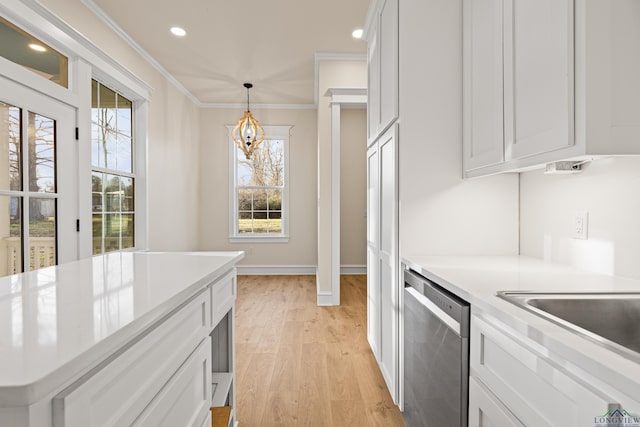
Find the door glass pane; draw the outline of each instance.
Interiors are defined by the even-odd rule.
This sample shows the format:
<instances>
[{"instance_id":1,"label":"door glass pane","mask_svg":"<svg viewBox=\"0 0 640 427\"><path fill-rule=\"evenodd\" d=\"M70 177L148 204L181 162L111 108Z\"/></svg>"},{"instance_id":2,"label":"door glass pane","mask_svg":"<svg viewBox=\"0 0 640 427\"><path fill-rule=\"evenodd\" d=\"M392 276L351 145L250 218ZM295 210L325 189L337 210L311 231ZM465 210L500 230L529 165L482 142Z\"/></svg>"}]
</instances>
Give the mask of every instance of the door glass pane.
<instances>
[{"instance_id":1,"label":"door glass pane","mask_svg":"<svg viewBox=\"0 0 640 427\"><path fill-rule=\"evenodd\" d=\"M21 143L21 109L17 107L4 103L0 101L0 172L0 190L7 190L20 191L22 187L21 182L21 165L20 161Z\"/></svg>"},{"instance_id":2,"label":"door glass pane","mask_svg":"<svg viewBox=\"0 0 640 427\"><path fill-rule=\"evenodd\" d=\"M56 199L34 198L29 198L29 269L33 270L46 267L51 266L56 264Z\"/></svg>"},{"instance_id":3,"label":"door glass pane","mask_svg":"<svg viewBox=\"0 0 640 427\"><path fill-rule=\"evenodd\" d=\"M22 234L21 225L22 212L21 205L21 198L17 197L4 196L0 196L0 277L22 272L22 242L21 238Z\"/></svg>"},{"instance_id":4,"label":"door glass pane","mask_svg":"<svg viewBox=\"0 0 640 427\"><path fill-rule=\"evenodd\" d=\"M55 165L55 120L46 117L29 111L28 118L28 163L29 191L52 193L56 192Z\"/></svg>"}]
</instances>

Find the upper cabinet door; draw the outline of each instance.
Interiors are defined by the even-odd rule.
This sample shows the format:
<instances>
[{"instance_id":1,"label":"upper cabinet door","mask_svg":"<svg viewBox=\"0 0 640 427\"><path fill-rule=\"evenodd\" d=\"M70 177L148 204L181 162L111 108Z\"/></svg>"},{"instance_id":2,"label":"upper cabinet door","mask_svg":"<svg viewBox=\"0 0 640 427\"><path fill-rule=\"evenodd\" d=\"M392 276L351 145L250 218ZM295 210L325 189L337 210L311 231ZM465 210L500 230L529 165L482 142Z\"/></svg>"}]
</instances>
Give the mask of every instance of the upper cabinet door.
<instances>
[{"instance_id":1,"label":"upper cabinet door","mask_svg":"<svg viewBox=\"0 0 640 427\"><path fill-rule=\"evenodd\" d=\"M521 158L574 145L574 87L573 83L574 37L574 0L504 0L504 21L505 41L504 45L505 135L508 157Z\"/></svg>"},{"instance_id":2,"label":"upper cabinet door","mask_svg":"<svg viewBox=\"0 0 640 427\"><path fill-rule=\"evenodd\" d=\"M464 166L466 171L482 167L502 163L504 159L504 120L503 97L503 0L464 0L464 110L463 114Z\"/></svg>"},{"instance_id":3,"label":"upper cabinet door","mask_svg":"<svg viewBox=\"0 0 640 427\"><path fill-rule=\"evenodd\" d=\"M378 40L380 51L380 119L378 131L382 131L398 118L398 36L399 32L398 25L398 0L385 0L381 7L379 25Z\"/></svg>"},{"instance_id":4,"label":"upper cabinet door","mask_svg":"<svg viewBox=\"0 0 640 427\"><path fill-rule=\"evenodd\" d=\"M379 4L375 6L377 11L368 32L368 128L369 146L398 118L398 23L399 18L398 11L398 0L381 0Z\"/></svg>"},{"instance_id":5,"label":"upper cabinet door","mask_svg":"<svg viewBox=\"0 0 640 427\"><path fill-rule=\"evenodd\" d=\"M379 70L380 64L377 25L375 21L368 40L368 104L367 109L368 131L368 138L369 146L375 141L378 135L378 129L380 121L380 75Z\"/></svg>"}]
</instances>

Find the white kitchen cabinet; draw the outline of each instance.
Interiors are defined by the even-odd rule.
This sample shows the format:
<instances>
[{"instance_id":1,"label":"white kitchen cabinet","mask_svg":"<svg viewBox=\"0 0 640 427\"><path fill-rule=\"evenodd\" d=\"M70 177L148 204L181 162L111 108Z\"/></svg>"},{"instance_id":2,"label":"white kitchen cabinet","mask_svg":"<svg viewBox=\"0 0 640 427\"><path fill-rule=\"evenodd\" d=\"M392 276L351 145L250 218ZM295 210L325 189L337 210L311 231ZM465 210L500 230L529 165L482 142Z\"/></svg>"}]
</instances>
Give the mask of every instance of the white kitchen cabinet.
<instances>
[{"instance_id":1,"label":"white kitchen cabinet","mask_svg":"<svg viewBox=\"0 0 640 427\"><path fill-rule=\"evenodd\" d=\"M380 198L379 149L377 141L368 149L367 156L367 334L369 343L376 359L380 360L380 280L379 276L380 266L379 250L380 218Z\"/></svg>"},{"instance_id":2,"label":"white kitchen cabinet","mask_svg":"<svg viewBox=\"0 0 640 427\"><path fill-rule=\"evenodd\" d=\"M369 342L378 361L380 368L394 401L398 399L399 345L399 295L400 291L399 280L398 231L397 125L390 127L369 149L368 157L368 329Z\"/></svg>"},{"instance_id":3,"label":"white kitchen cabinet","mask_svg":"<svg viewBox=\"0 0 640 427\"><path fill-rule=\"evenodd\" d=\"M522 423L484 386L475 378L472 376L469 380L469 427L525 427Z\"/></svg>"},{"instance_id":4,"label":"white kitchen cabinet","mask_svg":"<svg viewBox=\"0 0 640 427\"><path fill-rule=\"evenodd\" d=\"M511 424L501 424L495 421L496 425L518 425L515 420L525 425L538 426L576 426L593 425L594 418L605 414L610 408L634 408L635 404L630 401L609 396L596 385L590 383L588 379L574 373L566 366L558 364L545 355L546 350L496 320L476 313L471 318L470 357L470 367L471 379L477 382L470 390L470 419L478 419L478 406L486 408L486 416L495 420L507 418L512 420ZM487 395L479 385L485 385L495 397L493 409L487 399Z\"/></svg>"},{"instance_id":5,"label":"white kitchen cabinet","mask_svg":"<svg viewBox=\"0 0 640 427\"><path fill-rule=\"evenodd\" d=\"M504 162L504 114L503 57L503 0L464 0L464 40L465 66L463 70L464 88L464 137L464 152L465 170L471 170L486 166L498 164Z\"/></svg>"},{"instance_id":6,"label":"white kitchen cabinet","mask_svg":"<svg viewBox=\"0 0 640 427\"><path fill-rule=\"evenodd\" d=\"M210 416L211 396L210 338L206 338L189 357L160 392L132 425L132 427L171 427L175 426L198 427Z\"/></svg>"},{"instance_id":7,"label":"white kitchen cabinet","mask_svg":"<svg viewBox=\"0 0 640 427\"><path fill-rule=\"evenodd\" d=\"M123 353L117 353L88 375L76 381L53 398L53 427L119 426L123 425L146 426L200 426L207 417L211 406L235 405L234 370L233 307L236 295L236 273L235 268L205 288L181 308L162 321L147 334L129 345ZM235 422L232 411L231 425Z\"/></svg>"},{"instance_id":8,"label":"white kitchen cabinet","mask_svg":"<svg viewBox=\"0 0 640 427\"><path fill-rule=\"evenodd\" d=\"M373 5L375 17L367 30L368 50L368 136L370 142L375 141L398 117L398 0L381 0Z\"/></svg>"},{"instance_id":9,"label":"white kitchen cabinet","mask_svg":"<svg viewBox=\"0 0 640 427\"><path fill-rule=\"evenodd\" d=\"M464 96L463 159L465 178L539 167L551 162L563 160L585 160L599 156L640 154L640 146L634 143L640 136L640 83L637 78L640 71L640 27L636 24L640 11L640 4L633 0L610 2L595 0L464 0L464 65L463 76Z\"/></svg>"},{"instance_id":10,"label":"white kitchen cabinet","mask_svg":"<svg viewBox=\"0 0 640 427\"><path fill-rule=\"evenodd\" d=\"M210 331L209 321L210 317L209 293L203 290L197 297L166 320L162 326L156 328L110 362L87 378L80 379L53 398L53 427L70 427L113 426L130 425L151 401Z\"/></svg>"}]
</instances>

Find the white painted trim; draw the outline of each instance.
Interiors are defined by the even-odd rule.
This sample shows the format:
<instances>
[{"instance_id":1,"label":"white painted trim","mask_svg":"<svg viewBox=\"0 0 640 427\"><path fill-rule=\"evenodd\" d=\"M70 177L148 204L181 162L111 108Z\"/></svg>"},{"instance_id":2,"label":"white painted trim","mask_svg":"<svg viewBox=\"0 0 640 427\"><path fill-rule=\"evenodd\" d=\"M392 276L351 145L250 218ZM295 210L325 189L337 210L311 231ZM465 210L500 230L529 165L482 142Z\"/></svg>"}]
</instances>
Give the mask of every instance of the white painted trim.
<instances>
[{"instance_id":1,"label":"white painted trim","mask_svg":"<svg viewBox=\"0 0 640 427\"><path fill-rule=\"evenodd\" d=\"M367 13L365 20L365 24L363 29L363 33L362 40L369 40L369 34L371 30L372 26L377 17L380 6L380 0L371 0Z\"/></svg>"},{"instance_id":2,"label":"white painted trim","mask_svg":"<svg viewBox=\"0 0 640 427\"><path fill-rule=\"evenodd\" d=\"M254 242L259 243L286 243L289 239L289 216L290 212L289 199L289 189L290 187L289 176L290 151L289 142L292 125L263 125L265 139L282 139L284 143L285 156L284 161L284 182L282 206L282 233L273 236L261 235L240 235L236 233L237 227L237 201L235 192L237 179L236 160L236 156L237 152L235 143L232 138L232 131L235 125L226 125L228 136L229 169L230 173L229 186L229 242L234 243Z\"/></svg>"},{"instance_id":3,"label":"white painted trim","mask_svg":"<svg viewBox=\"0 0 640 427\"><path fill-rule=\"evenodd\" d=\"M193 102L196 106L200 106L200 101L190 92L167 70L150 54L141 46L123 29L101 8L92 0L81 0L81 2L101 20L108 27L119 36L144 59L150 64L183 94Z\"/></svg>"},{"instance_id":4,"label":"white painted trim","mask_svg":"<svg viewBox=\"0 0 640 427\"><path fill-rule=\"evenodd\" d=\"M298 109L305 110L312 109L316 109L318 105L312 104L251 104L251 110L270 109L292 109L294 110ZM240 109L242 110L246 109L246 104L242 103L200 103L197 105L201 108L212 109Z\"/></svg>"},{"instance_id":5,"label":"white painted trim","mask_svg":"<svg viewBox=\"0 0 640 427\"><path fill-rule=\"evenodd\" d=\"M123 94L133 100L149 99L153 88L99 48L81 34L36 0L3 0L0 4L0 14L15 24L48 44L65 55L69 55L70 62L80 57L91 65L95 75L96 68L100 71L105 83L112 83L128 89ZM73 86L74 76L70 73L70 91L77 92Z\"/></svg>"},{"instance_id":6,"label":"white painted trim","mask_svg":"<svg viewBox=\"0 0 640 427\"><path fill-rule=\"evenodd\" d=\"M340 200L341 190L340 156L341 112L341 104L334 102L331 106L331 159L331 169L332 173L331 178L331 287L334 298L334 302L337 298L337 305L340 305L340 253L341 249L340 245L341 225Z\"/></svg>"},{"instance_id":7,"label":"white painted trim","mask_svg":"<svg viewBox=\"0 0 640 427\"><path fill-rule=\"evenodd\" d=\"M101 8L96 4L94 0L81 0L93 13L128 44L170 82L182 93L186 96L197 106L201 108L218 108L222 109L239 108L244 108L244 104L212 103L205 103L201 101L194 95L183 85L165 68L150 54L141 46L125 31ZM337 53L319 52L315 54L314 77L314 104L257 104L253 108L288 109L313 109L317 108L318 102L318 69L319 61L366 61L367 57L366 53Z\"/></svg>"},{"instance_id":8,"label":"white painted trim","mask_svg":"<svg viewBox=\"0 0 640 427\"><path fill-rule=\"evenodd\" d=\"M0 75L9 79L28 88L55 99L75 108L77 108L80 102L78 95L70 90L59 85L40 76L35 73L28 71L22 66L12 62L0 56ZM69 60L69 82L71 86L72 77L76 61Z\"/></svg>"},{"instance_id":9,"label":"white painted trim","mask_svg":"<svg viewBox=\"0 0 640 427\"><path fill-rule=\"evenodd\" d=\"M264 235L266 236L243 235L245 236L230 236L228 240L231 243L287 243L289 240L289 236L277 235L270 236Z\"/></svg>"},{"instance_id":10,"label":"white painted trim","mask_svg":"<svg viewBox=\"0 0 640 427\"><path fill-rule=\"evenodd\" d=\"M313 266L297 265L299 266L291 265L237 265L237 275L315 275L317 267Z\"/></svg>"},{"instance_id":11,"label":"white painted trim","mask_svg":"<svg viewBox=\"0 0 640 427\"><path fill-rule=\"evenodd\" d=\"M337 304L334 300L334 296L332 292L328 291L320 291L322 292L318 292L317 299L317 305L320 306L334 306L339 305L339 300Z\"/></svg>"},{"instance_id":12,"label":"white painted trim","mask_svg":"<svg viewBox=\"0 0 640 427\"><path fill-rule=\"evenodd\" d=\"M342 265L340 268L340 274L343 275L366 275L367 273L367 266L365 265Z\"/></svg>"},{"instance_id":13,"label":"white painted trim","mask_svg":"<svg viewBox=\"0 0 640 427\"><path fill-rule=\"evenodd\" d=\"M319 78L319 62L324 61L367 61L367 53L337 53L321 52L317 52L314 57L314 105L318 106Z\"/></svg>"},{"instance_id":14,"label":"white painted trim","mask_svg":"<svg viewBox=\"0 0 640 427\"><path fill-rule=\"evenodd\" d=\"M91 141L92 134L91 109L92 96L91 91L91 65L80 59L75 61L74 68L75 81L78 85L79 99L79 104L76 112L77 116L78 136L77 144L78 166L78 217L80 224L78 255L79 260L93 256L92 215L92 164Z\"/></svg>"},{"instance_id":15,"label":"white painted trim","mask_svg":"<svg viewBox=\"0 0 640 427\"><path fill-rule=\"evenodd\" d=\"M147 250L149 247L149 216L148 165L148 150L149 144L148 137L149 105L149 101L133 101L133 112L136 123L134 126L134 158L135 184L134 188L135 194L135 248L141 250Z\"/></svg>"}]
</instances>

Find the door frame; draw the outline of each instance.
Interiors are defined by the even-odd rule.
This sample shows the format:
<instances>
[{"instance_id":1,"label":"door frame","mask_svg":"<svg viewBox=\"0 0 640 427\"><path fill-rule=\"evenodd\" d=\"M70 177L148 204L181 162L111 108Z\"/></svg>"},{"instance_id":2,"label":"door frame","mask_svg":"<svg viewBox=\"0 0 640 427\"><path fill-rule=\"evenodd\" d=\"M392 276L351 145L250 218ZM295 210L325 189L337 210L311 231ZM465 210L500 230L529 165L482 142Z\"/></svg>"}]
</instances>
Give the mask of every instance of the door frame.
<instances>
[{"instance_id":1,"label":"door frame","mask_svg":"<svg viewBox=\"0 0 640 427\"><path fill-rule=\"evenodd\" d=\"M330 272L331 292L321 291L317 280L317 305L340 305L340 197L340 160L341 108L367 108L367 89L361 88L329 88L324 96L330 96L331 120L331 196L331 265Z\"/></svg>"},{"instance_id":2,"label":"door frame","mask_svg":"<svg viewBox=\"0 0 640 427\"><path fill-rule=\"evenodd\" d=\"M30 191L26 186L25 173L28 169L28 161L25 153L28 146L28 123L21 119L21 171L23 188L19 191L0 191L0 195L22 197L22 236L21 240L23 256L22 260L24 273L30 270L29 260L29 209L28 200L32 198L52 199L56 201L55 245L56 265L78 259L78 234L76 230L76 221L78 217L77 142L74 136L77 112L76 108L0 75L0 84L3 88L0 100L13 106L20 108L24 118L29 111L56 121L55 134L55 171L56 193L42 193Z\"/></svg>"}]
</instances>

